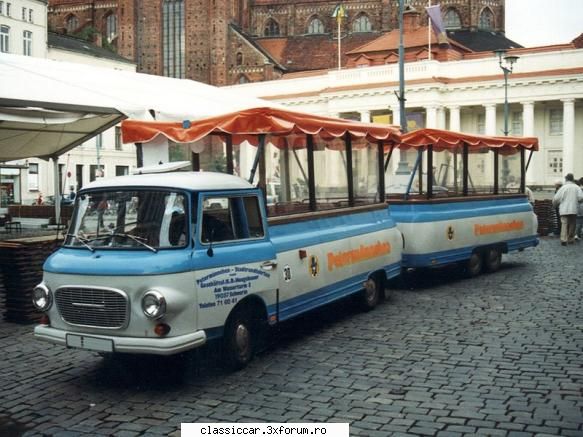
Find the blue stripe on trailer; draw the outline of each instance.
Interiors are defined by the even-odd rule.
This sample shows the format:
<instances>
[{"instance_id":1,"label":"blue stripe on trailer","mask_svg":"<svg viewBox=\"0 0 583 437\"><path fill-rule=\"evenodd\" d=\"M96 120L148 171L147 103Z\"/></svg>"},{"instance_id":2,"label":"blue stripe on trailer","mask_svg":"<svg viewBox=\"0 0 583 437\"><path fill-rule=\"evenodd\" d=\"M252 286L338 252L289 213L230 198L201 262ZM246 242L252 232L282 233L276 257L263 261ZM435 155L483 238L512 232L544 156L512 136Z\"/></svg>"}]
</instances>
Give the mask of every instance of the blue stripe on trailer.
<instances>
[{"instance_id":1,"label":"blue stripe on trailer","mask_svg":"<svg viewBox=\"0 0 583 437\"><path fill-rule=\"evenodd\" d=\"M414 268L438 266L469 259L474 249L481 247L479 246L468 246L462 248L440 252L436 252L425 254L407 254L403 253L402 262L404 268ZM494 244L506 244L509 252L529 247L534 247L538 245L539 241L537 236L528 236L504 241Z\"/></svg>"},{"instance_id":2,"label":"blue stripe on trailer","mask_svg":"<svg viewBox=\"0 0 583 437\"><path fill-rule=\"evenodd\" d=\"M389 211L391 216L396 222L409 223L434 222L467 218L495 215L504 214L511 214L525 212L532 212L532 207L525 196L516 198L488 200L476 200L460 202L428 203L416 203L412 202L403 204L389 204Z\"/></svg>"},{"instance_id":3,"label":"blue stripe on trailer","mask_svg":"<svg viewBox=\"0 0 583 437\"><path fill-rule=\"evenodd\" d=\"M282 252L330 242L374 232L382 231L396 226L395 222L387 213L386 208L357 214L349 214L300 222L282 224L270 226L270 236L277 252Z\"/></svg>"},{"instance_id":4,"label":"blue stripe on trailer","mask_svg":"<svg viewBox=\"0 0 583 437\"><path fill-rule=\"evenodd\" d=\"M362 289L364 283L369 276L370 272L366 272L335 283L290 299L279 303L279 320L282 321L289 319L316 308L327 304L355 293ZM388 278L392 278L399 274L401 267L400 262L384 267ZM267 310L269 316L275 315L277 310L277 305L270 305Z\"/></svg>"}]
</instances>

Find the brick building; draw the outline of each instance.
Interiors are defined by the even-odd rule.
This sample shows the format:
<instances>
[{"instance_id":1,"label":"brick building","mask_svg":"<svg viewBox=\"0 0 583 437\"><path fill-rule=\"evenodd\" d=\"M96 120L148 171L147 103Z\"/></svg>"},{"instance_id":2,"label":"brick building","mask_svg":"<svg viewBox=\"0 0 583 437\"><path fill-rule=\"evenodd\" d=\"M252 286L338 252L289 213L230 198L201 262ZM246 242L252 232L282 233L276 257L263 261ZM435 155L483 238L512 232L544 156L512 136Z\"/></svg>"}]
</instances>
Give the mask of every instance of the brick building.
<instances>
[{"instance_id":1,"label":"brick building","mask_svg":"<svg viewBox=\"0 0 583 437\"><path fill-rule=\"evenodd\" d=\"M153 74L192 79L216 85L223 85L276 79L286 73L335 68L337 64L338 25L332 14L339 0L74 0L49 0L49 29L62 33L79 34L117 50L119 54L135 61L139 71ZM340 28L341 44L341 64L345 67L350 59L346 54L366 45L397 27L398 0L344 0L342 4L348 13ZM508 45L503 37L505 0L441 0L443 18L452 38L465 40L461 44L473 51L472 41L485 34L496 35ZM422 12L428 4L428 0L407 0L406 5ZM427 25L427 15L423 12L419 18L422 25Z\"/></svg>"}]
</instances>

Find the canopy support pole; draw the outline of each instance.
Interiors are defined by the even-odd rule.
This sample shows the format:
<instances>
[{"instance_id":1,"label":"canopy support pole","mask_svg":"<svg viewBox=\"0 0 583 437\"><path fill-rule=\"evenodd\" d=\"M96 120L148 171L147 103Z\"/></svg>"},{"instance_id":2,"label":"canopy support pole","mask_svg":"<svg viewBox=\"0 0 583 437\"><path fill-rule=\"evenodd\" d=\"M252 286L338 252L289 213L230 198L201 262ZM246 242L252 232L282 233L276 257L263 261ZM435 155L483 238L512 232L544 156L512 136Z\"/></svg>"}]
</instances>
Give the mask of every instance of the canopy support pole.
<instances>
[{"instance_id":1,"label":"canopy support pole","mask_svg":"<svg viewBox=\"0 0 583 437\"><path fill-rule=\"evenodd\" d=\"M385 165L383 165L384 153L384 147L382 141L379 140L377 143L378 169L378 187L379 203L385 203ZM392 146L391 151L392 153Z\"/></svg>"},{"instance_id":2,"label":"canopy support pole","mask_svg":"<svg viewBox=\"0 0 583 437\"><path fill-rule=\"evenodd\" d=\"M193 171L200 171L200 157L199 153L197 153L191 152L191 162Z\"/></svg>"},{"instance_id":3,"label":"canopy support pole","mask_svg":"<svg viewBox=\"0 0 583 437\"><path fill-rule=\"evenodd\" d=\"M258 134L259 142L253 165L251 170L249 179L248 181L252 184L256 173L265 144L265 142L266 134Z\"/></svg>"},{"instance_id":4,"label":"canopy support pole","mask_svg":"<svg viewBox=\"0 0 583 437\"><path fill-rule=\"evenodd\" d=\"M308 177L309 199L309 205L310 211L316 211L316 204L315 181L315 176L314 153L314 141L313 136L308 134L307 137L307 150L308 172Z\"/></svg>"},{"instance_id":5,"label":"canopy support pole","mask_svg":"<svg viewBox=\"0 0 583 437\"><path fill-rule=\"evenodd\" d=\"M520 169L521 173L520 188L520 192L524 194L525 192L526 173L525 156L525 149L521 147L520 152Z\"/></svg>"},{"instance_id":6,"label":"canopy support pole","mask_svg":"<svg viewBox=\"0 0 583 437\"><path fill-rule=\"evenodd\" d=\"M355 205L354 185L353 164L353 158L352 143L351 138L349 133L346 133L344 139L345 143L346 157L347 183L348 193L348 203L351 207Z\"/></svg>"},{"instance_id":7,"label":"canopy support pole","mask_svg":"<svg viewBox=\"0 0 583 437\"><path fill-rule=\"evenodd\" d=\"M423 153L421 153L421 157L419 159L419 165L418 184L419 188L418 190L419 194L421 194L423 190Z\"/></svg>"},{"instance_id":8,"label":"canopy support pole","mask_svg":"<svg viewBox=\"0 0 583 437\"><path fill-rule=\"evenodd\" d=\"M527 161L525 171L528 171L533 154L534 150L530 150L529 156Z\"/></svg>"},{"instance_id":9,"label":"canopy support pole","mask_svg":"<svg viewBox=\"0 0 583 437\"><path fill-rule=\"evenodd\" d=\"M264 195L264 199L267 204L267 200L266 167L266 159L265 144L259 160L259 176L258 187L262 189Z\"/></svg>"},{"instance_id":10,"label":"canopy support pole","mask_svg":"<svg viewBox=\"0 0 583 437\"><path fill-rule=\"evenodd\" d=\"M433 145L429 145L427 151L427 198L430 199L433 197Z\"/></svg>"},{"instance_id":11,"label":"canopy support pole","mask_svg":"<svg viewBox=\"0 0 583 437\"><path fill-rule=\"evenodd\" d=\"M393 153L394 147L395 147L394 144L392 144L390 149L384 164L384 170L383 174L387 171L389 163ZM382 162L382 158L380 161Z\"/></svg>"},{"instance_id":12,"label":"canopy support pole","mask_svg":"<svg viewBox=\"0 0 583 437\"><path fill-rule=\"evenodd\" d=\"M233 148L232 135L227 135L225 139L226 149L226 161L227 173L231 175L235 174L234 173L233 160Z\"/></svg>"},{"instance_id":13,"label":"canopy support pole","mask_svg":"<svg viewBox=\"0 0 583 437\"><path fill-rule=\"evenodd\" d=\"M280 184L283 190L282 194L284 198L279 200L287 202L291 201L291 189L290 156L290 151L288 145L287 139L285 139L285 146L282 151L281 156L283 161L282 166L282 172L280 177L281 181L283 181L286 183Z\"/></svg>"},{"instance_id":14,"label":"canopy support pole","mask_svg":"<svg viewBox=\"0 0 583 437\"><path fill-rule=\"evenodd\" d=\"M459 177L458 170L458 153L457 148L454 152L453 156L454 164L454 187L456 195L458 194L459 187L458 180L458 175Z\"/></svg>"},{"instance_id":15,"label":"canopy support pole","mask_svg":"<svg viewBox=\"0 0 583 437\"><path fill-rule=\"evenodd\" d=\"M499 150L495 148L494 153L494 186L493 191L494 189L494 194L499 194L499 176L498 178L499 172Z\"/></svg>"},{"instance_id":16,"label":"canopy support pole","mask_svg":"<svg viewBox=\"0 0 583 437\"><path fill-rule=\"evenodd\" d=\"M54 193L55 205L55 224L57 225L57 229L61 222L61 198L60 189L59 170L58 157L53 157L54 179L54 187L55 195Z\"/></svg>"},{"instance_id":17,"label":"canopy support pole","mask_svg":"<svg viewBox=\"0 0 583 437\"><path fill-rule=\"evenodd\" d=\"M422 155L422 150L420 149L419 148L417 158L412 172L408 183L407 189L405 193L404 198L406 200L408 199L411 188L416 174L416 172L420 164Z\"/></svg>"},{"instance_id":18,"label":"canopy support pole","mask_svg":"<svg viewBox=\"0 0 583 437\"><path fill-rule=\"evenodd\" d=\"M136 164L138 168L144 167L143 166L143 150L142 143L135 143L136 149Z\"/></svg>"},{"instance_id":19,"label":"canopy support pole","mask_svg":"<svg viewBox=\"0 0 583 437\"><path fill-rule=\"evenodd\" d=\"M462 157L463 165L463 171L462 192L463 196L467 196L468 194L468 187L469 171L468 166L469 156L469 148L467 143L463 143L463 153Z\"/></svg>"}]
</instances>

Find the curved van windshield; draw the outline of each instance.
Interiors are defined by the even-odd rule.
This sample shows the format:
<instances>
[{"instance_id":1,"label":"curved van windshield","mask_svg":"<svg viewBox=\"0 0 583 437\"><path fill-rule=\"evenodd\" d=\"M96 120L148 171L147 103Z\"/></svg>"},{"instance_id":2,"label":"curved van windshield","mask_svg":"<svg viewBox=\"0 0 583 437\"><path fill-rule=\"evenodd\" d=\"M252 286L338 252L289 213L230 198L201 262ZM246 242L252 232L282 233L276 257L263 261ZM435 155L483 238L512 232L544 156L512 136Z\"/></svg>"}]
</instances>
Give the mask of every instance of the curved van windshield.
<instances>
[{"instance_id":1,"label":"curved van windshield","mask_svg":"<svg viewBox=\"0 0 583 437\"><path fill-rule=\"evenodd\" d=\"M126 248L156 251L162 248L182 247L186 245L188 228L186 196L182 193L167 191L121 191L108 191L90 192L79 195L69 232L65 241L65 247L84 247L91 250L106 248Z\"/></svg>"}]
</instances>

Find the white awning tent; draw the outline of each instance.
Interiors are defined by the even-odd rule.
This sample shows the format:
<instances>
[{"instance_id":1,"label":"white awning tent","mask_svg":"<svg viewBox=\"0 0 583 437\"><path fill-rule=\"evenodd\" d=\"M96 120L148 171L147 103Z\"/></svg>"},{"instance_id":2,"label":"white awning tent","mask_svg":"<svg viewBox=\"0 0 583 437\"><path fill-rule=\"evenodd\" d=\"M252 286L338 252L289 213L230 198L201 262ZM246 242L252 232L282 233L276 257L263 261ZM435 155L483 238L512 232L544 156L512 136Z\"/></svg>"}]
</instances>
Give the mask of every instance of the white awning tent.
<instances>
[{"instance_id":1,"label":"white awning tent","mask_svg":"<svg viewBox=\"0 0 583 437\"><path fill-rule=\"evenodd\" d=\"M31 157L52 158L62 154L125 118L166 121L194 120L248 108L273 105L262 100L236 95L232 92L190 80L177 79L86 65L16 55L0 54L0 162Z\"/></svg>"},{"instance_id":2,"label":"white awning tent","mask_svg":"<svg viewBox=\"0 0 583 437\"><path fill-rule=\"evenodd\" d=\"M233 92L190 80L177 79L93 66L17 55L0 54L0 162L37 157L53 160L57 176L57 157L63 154L126 118L145 120L174 121L194 120L254 107L272 106L263 100L237 95ZM55 198L59 199L59 183L55 179ZM59 202L55 202L56 216L60 216Z\"/></svg>"}]
</instances>

